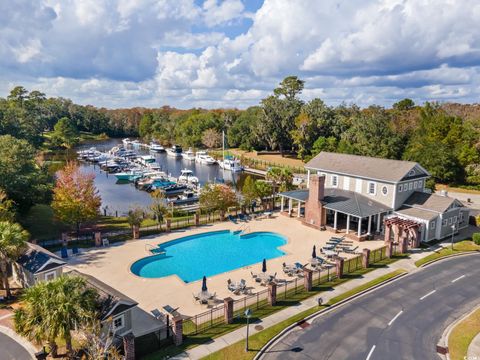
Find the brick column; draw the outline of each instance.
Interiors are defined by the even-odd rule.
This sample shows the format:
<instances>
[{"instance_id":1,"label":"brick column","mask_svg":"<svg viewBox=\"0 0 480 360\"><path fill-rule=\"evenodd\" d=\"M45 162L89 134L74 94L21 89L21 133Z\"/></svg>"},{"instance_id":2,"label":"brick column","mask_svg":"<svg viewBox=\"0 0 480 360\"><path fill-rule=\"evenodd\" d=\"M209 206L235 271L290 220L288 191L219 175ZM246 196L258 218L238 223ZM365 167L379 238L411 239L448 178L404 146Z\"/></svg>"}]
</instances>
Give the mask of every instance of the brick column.
<instances>
[{"instance_id":1,"label":"brick column","mask_svg":"<svg viewBox=\"0 0 480 360\"><path fill-rule=\"evenodd\" d=\"M181 316L177 316L173 318L173 324L172 328L174 336L174 343L177 347L183 343L183 320Z\"/></svg>"},{"instance_id":2,"label":"brick column","mask_svg":"<svg viewBox=\"0 0 480 360\"><path fill-rule=\"evenodd\" d=\"M268 301L269 305L273 306L276 304L277 288L277 284L273 282L270 282L268 285Z\"/></svg>"},{"instance_id":3,"label":"brick column","mask_svg":"<svg viewBox=\"0 0 480 360\"><path fill-rule=\"evenodd\" d=\"M198 213L194 213L196 214L194 216L195 226L199 226L200 224L200 217Z\"/></svg>"},{"instance_id":4,"label":"brick column","mask_svg":"<svg viewBox=\"0 0 480 360\"><path fill-rule=\"evenodd\" d=\"M133 239L139 239L140 237L140 230L139 226L134 225L133 228Z\"/></svg>"},{"instance_id":5,"label":"brick column","mask_svg":"<svg viewBox=\"0 0 480 360\"><path fill-rule=\"evenodd\" d=\"M385 223L385 227L384 232L385 232L384 237L384 241L386 244L389 240L390 242L391 230L391 225L386 225Z\"/></svg>"},{"instance_id":6,"label":"brick column","mask_svg":"<svg viewBox=\"0 0 480 360\"><path fill-rule=\"evenodd\" d=\"M408 240L406 236L401 236L399 239L399 251L402 255L403 254L407 252L408 244Z\"/></svg>"},{"instance_id":7,"label":"brick column","mask_svg":"<svg viewBox=\"0 0 480 360\"><path fill-rule=\"evenodd\" d=\"M95 241L95 246L98 247L102 246L101 234L102 233L97 231L97 232L94 233Z\"/></svg>"},{"instance_id":8,"label":"brick column","mask_svg":"<svg viewBox=\"0 0 480 360\"><path fill-rule=\"evenodd\" d=\"M393 253L393 245L392 241L388 241L387 243L386 241L386 256L387 258L391 258Z\"/></svg>"},{"instance_id":9,"label":"brick column","mask_svg":"<svg viewBox=\"0 0 480 360\"><path fill-rule=\"evenodd\" d=\"M166 220L166 232L171 232L171 220L172 219L168 218Z\"/></svg>"},{"instance_id":10,"label":"brick column","mask_svg":"<svg viewBox=\"0 0 480 360\"><path fill-rule=\"evenodd\" d=\"M336 272L337 276L339 279L343 277L344 260L342 258L338 258L336 261Z\"/></svg>"},{"instance_id":11,"label":"brick column","mask_svg":"<svg viewBox=\"0 0 480 360\"><path fill-rule=\"evenodd\" d=\"M369 262L370 250L365 248L364 250L363 248L362 259L362 264L363 268L368 268L369 266Z\"/></svg>"},{"instance_id":12,"label":"brick column","mask_svg":"<svg viewBox=\"0 0 480 360\"><path fill-rule=\"evenodd\" d=\"M134 334L130 333L123 337L123 343L125 356L125 360L134 360L136 359L135 354L135 339Z\"/></svg>"},{"instance_id":13,"label":"brick column","mask_svg":"<svg viewBox=\"0 0 480 360\"><path fill-rule=\"evenodd\" d=\"M311 291L313 286L313 271L310 269L305 268L303 269L304 279L304 287L306 291Z\"/></svg>"},{"instance_id":14,"label":"brick column","mask_svg":"<svg viewBox=\"0 0 480 360\"><path fill-rule=\"evenodd\" d=\"M230 297L228 297L224 299L224 315L225 321L227 324L231 324L233 321L233 310L234 300Z\"/></svg>"}]
</instances>

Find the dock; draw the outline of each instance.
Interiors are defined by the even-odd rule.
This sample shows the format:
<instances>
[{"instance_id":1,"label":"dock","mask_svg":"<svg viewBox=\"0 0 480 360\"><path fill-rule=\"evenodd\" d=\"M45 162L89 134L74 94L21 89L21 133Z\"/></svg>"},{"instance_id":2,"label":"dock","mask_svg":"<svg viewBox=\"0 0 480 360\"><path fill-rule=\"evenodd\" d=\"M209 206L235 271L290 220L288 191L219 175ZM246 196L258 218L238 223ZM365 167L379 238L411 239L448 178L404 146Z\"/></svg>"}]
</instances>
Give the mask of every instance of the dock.
<instances>
[{"instance_id":1,"label":"dock","mask_svg":"<svg viewBox=\"0 0 480 360\"><path fill-rule=\"evenodd\" d=\"M253 174L262 176L266 176L267 172L268 171L256 169L248 167L245 167L244 170L245 172Z\"/></svg>"}]
</instances>

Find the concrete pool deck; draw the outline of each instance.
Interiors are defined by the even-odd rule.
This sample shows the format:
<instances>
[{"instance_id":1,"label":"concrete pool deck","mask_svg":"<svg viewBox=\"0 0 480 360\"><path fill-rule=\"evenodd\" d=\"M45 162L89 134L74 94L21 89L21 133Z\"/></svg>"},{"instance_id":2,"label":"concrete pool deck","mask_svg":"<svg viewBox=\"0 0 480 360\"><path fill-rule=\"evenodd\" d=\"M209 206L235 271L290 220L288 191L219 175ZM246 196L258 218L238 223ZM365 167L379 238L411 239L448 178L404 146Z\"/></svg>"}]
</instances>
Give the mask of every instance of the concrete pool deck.
<instances>
[{"instance_id":1,"label":"concrete pool deck","mask_svg":"<svg viewBox=\"0 0 480 360\"><path fill-rule=\"evenodd\" d=\"M93 248L83 250L79 256L68 258L69 267L93 276L118 290L138 302L140 308L147 312L168 304L174 308L179 308L179 312L184 315L194 315L206 311L209 307L194 302L192 293L199 293L201 286L201 280L185 284L179 277L175 276L153 279L141 278L131 273L130 268L131 264L139 259L149 255L147 244L155 246L162 243L186 236L205 232L223 230L239 230L244 223L235 224L227 221L209 226L194 227L181 231L172 232L116 244L106 248ZM326 243L333 233L328 231L319 231L303 225L296 219L275 214L272 218L253 220L248 221L249 232L264 231L276 232L288 238L288 243L280 248L287 254L267 262L268 273L277 273L277 278L293 279L287 277L282 270L282 263L291 264L297 262L305 264L310 260L313 245L317 245L317 250ZM261 269L261 263L256 264L213 276L208 278L208 284L209 292L216 293L218 300L227 297L240 298L245 295L236 296L227 290L227 280L238 281L245 279L248 287L252 287L252 292L258 292L266 288L253 281L250 272L258 273ZM365 248L374 249L383 246L383 241L376 241L357 242L359 251Z\"/></svg>"}]
</instances>

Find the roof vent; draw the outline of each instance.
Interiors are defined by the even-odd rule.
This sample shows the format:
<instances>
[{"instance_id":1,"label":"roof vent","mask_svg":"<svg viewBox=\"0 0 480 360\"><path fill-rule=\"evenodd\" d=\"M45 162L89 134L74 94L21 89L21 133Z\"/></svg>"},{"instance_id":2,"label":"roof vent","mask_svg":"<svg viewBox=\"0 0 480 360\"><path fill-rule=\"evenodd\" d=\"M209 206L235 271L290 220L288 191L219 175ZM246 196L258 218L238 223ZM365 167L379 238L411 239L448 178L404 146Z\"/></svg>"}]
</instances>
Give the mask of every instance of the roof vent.
<instances>
[{"instance_id":1,"label":"roof vent","mask_svg":"<svg viewBox=\"0 0 480 360\"><path fill-rule=\"evenodd\" d=\"M447 197L448 196L448 192L445 190L441 190L440 193L441 196Z\"/></svg>"}]
</instances>

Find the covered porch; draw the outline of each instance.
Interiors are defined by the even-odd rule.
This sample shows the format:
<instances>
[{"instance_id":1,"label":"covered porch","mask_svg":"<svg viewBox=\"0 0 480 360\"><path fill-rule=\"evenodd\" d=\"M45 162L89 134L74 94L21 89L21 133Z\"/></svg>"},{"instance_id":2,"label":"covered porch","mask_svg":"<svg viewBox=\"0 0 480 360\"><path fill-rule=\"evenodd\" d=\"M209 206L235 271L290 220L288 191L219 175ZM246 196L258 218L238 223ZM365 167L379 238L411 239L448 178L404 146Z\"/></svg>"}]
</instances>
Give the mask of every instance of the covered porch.
<instances>
[{"instance_id":1,"label":"covered porch","mask_svg":"<svg viewBox=\"0 0 480 360\"><path fill-rule=\"evenodd\" d=\"M281 200L281 213L290 216L294 216L298 218L303 217L305 209L305 204L308 198L309 194L308 190L302 189L304 190L295 190L279 193Z\"/></svg>"}]
</instances>

